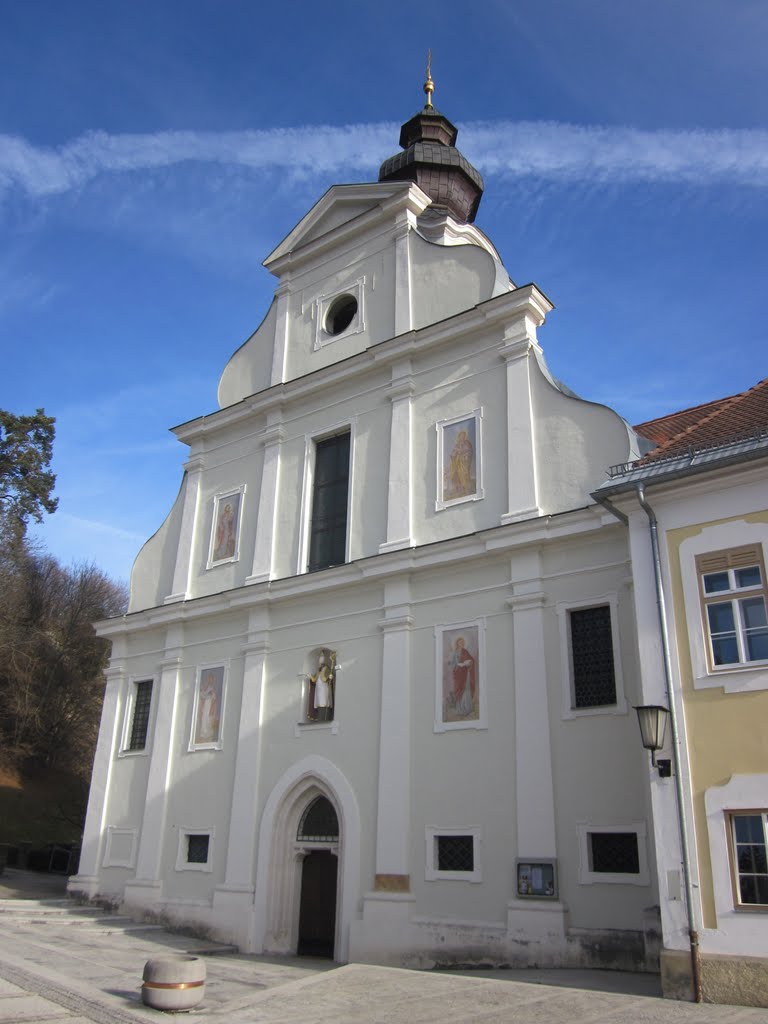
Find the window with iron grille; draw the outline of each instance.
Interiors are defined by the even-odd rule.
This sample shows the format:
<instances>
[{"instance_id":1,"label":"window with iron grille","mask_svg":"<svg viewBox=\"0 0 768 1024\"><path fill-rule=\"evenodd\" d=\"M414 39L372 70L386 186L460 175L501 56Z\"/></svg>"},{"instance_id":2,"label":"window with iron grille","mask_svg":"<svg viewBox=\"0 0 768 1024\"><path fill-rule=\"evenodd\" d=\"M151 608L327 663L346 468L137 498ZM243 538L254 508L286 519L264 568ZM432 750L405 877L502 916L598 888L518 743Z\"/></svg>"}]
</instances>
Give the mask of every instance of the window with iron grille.
<instances>
[{"instance_id":1,"label":"window with iron grille","mask_svg":"<svg viewBox=\"0 0 768 1024\"><path fill-rule=\"evenodd\" d=\"M426 832L426 868L425 877L427 881L457 881L482 882L482 876L480 859L481 843L481 828L476 826L450 828L427 827Z\"/></svg>"},{"instance_id":2,"label":"window with iron grille","mask_svg":"<svg viewBox=\"0 0 768 1024\"><path fill-rule=\"evenodd\" d=\"M600 605L593 607L577 608L569 610L569 625L571 652L572 686L572 706L576 709L590 708L615 705L617 701L611 611L610 605Z\"/></svg>"},{"instance_id":3,"label":"window with iron grille","mask_svg":"<svg viewBox=\"0 0 768 1024\"><path fill-rule=\"evenodd\" d=\"M731 814L731 832L733 848L733 862L736 887L737 904L744 906L768 906L768 812L754 812L743 814Z\"/></svg>"},{"instance_id":4,"label":"window with iron grille","mask_svg":"<svg viewBox=\"0 0 768 1024\"><path fill-rule=\"evenodd\" d=\"M700 583L700 593L705 631L708 643L707 653L710 667L715 670L732 666L768 661L768 618L766 612L768 594L761 545L753 545L699 555L696 560Z\"/></svg>"},{"instance_id":5,"label":"window with iron grille","mask_svg":"<svg viewBox=\"0 0 768 1024\"><path fill-rule=\"evenodd\" d=\"M619 884L623 885L650 886L650 875L647 851L647 826L643 820L612 823L594 822L576 822L579 842L579 884L588 885Z\"/></svg>"},{"instance_id":6,"label":"window with iron grille","mask_svg":"<svg viewBox=\"0 0 768 1024\"><path fill-rule=\"evenodd\" d=\"M318 796L307 808L303 814L297 830L297 842L336 842L339 837L339 828L337 815L329 800L322 796Z\"/></svg>"},{"instance_id":7,"label":"window with iron grille","mask_svg":"<svg viewBox=\"0 0 768 1024\"><path fill-rule=\"evenodd\" d=\"M315 454L308 568L310 572L344 563L346 559L348 492L349 484L350 436L348 432L316 442Z\"/></svg>"},{"instance_id":8,"label":"window with iron grille","mask_svg":"<svg viewBox=\"0 0 768 1024\"><path fill-rule=\"evenodd\" d=\"M187 834L187 862L193 864L204 864L208 863L210 838L209 834L190 834Z\"/></svg>"},{"instance_id":9,"label":"window with iron grille","mask_svg":"<svg viewBox=\"0 0 768 1024\"><path fill-rule=\"evenodd\" d=\"M145 750L149 725L149 719L153 684L153 680L143 680L135 683L133 696L131 724L126 749L132 751Z\"/></svg>"},{"instance_id":10,"label":"window with iron grille","mask_svg":"<svg viewBox=\"0 0 768 1024\"><path fill-rule=\"evenodd\" d=\"M638 874L640 870L638 844L638 838L636 832L589 832L590 870L595 873L616 874Z\"/></svg>"},{"instance_id":11,"label":"window with iron grille","mask_svg":"<svg viewBox=\"0 0 768 1024\"><path fill-rule=\"evenodd\" d=\"M474 841L472 835L440 835L435 838L437 849L437 865L438 871L447 872L472 872L474 868Z\"/></svg>"}]
</instances>

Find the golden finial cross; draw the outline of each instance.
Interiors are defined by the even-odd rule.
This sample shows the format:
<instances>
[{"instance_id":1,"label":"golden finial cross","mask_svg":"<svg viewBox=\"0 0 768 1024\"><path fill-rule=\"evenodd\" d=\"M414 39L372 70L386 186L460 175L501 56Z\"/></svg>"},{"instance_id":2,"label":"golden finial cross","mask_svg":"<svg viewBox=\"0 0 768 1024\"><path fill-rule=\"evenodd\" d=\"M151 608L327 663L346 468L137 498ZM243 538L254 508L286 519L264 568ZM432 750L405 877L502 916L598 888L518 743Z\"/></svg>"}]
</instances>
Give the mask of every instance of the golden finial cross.
<instances>
[{"instance_id":1,"label":"golden finial cross","mask_svg":"<svg viewBox=\"0 0 768 1024\"><path fill-rule=\"evenodd\" d=\"M432 56L431 49L428 50L426 76L426 80L423 88L426 95L426 102L425 107L431 109L433 108L432 99L432 94L434 91L435 86L431 74L431 68Z\"/></svg>"}]
</instances>

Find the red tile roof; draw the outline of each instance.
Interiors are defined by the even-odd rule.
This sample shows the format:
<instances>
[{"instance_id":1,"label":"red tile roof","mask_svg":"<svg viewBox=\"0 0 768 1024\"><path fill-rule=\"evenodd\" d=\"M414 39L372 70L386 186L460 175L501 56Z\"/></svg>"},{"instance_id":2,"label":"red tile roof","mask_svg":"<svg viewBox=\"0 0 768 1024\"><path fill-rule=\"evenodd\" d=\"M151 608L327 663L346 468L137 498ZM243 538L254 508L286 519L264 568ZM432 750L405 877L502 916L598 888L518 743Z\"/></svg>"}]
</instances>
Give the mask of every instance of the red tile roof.
<instances>
[{"instance_id":1,"label":"red tile roof","mask_svg":"<svg viewBox=\"0 0 768 1024\"><path fill-rule=\"evenodd\" d=\"M642 436L656 443L657 447L640 461L644 463L683 453L692 448L697 449L715 446L754 435L768 429L768 377L745 392L723 398L637 425L634 429Z\"/></svg>"}]
</instances>

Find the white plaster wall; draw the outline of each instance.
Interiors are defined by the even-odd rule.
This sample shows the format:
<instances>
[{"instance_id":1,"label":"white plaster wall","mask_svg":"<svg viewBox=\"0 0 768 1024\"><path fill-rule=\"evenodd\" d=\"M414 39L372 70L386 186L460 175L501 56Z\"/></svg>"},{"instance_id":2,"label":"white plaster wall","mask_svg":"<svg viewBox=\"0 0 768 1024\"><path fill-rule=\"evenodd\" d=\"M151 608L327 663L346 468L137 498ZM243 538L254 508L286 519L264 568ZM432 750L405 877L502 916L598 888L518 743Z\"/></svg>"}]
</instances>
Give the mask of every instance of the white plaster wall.
<instances>
[{"instance_id":1,"label":"white plaster wall","mask_svg":"<svg viewBox=\"0 0 768 1024\"><path fill-rule=\"evenodd\" d=\"M136 558L131 571L129 611L132 612L158 605L172 591L173 577L179 540L182 513L188 476L184 473L179 492L165 520L158 530L143 546Z\"/></svg>"},{"instance_id":2,"label":"white plaster wall","mask_svg":"<svg viewBox=\"0 0 768 1024\"><path fill-rule=\"evenodd\" d=\"M386 233L357 239L349 246L338 253L326 254L320 261L293 275L288 286L288 345L285 379L291 380L347 358L393 336L395 332L394 250L390 229ZM334 339L324 335L322 347L316 349L318 300L345 292L363 278L363 331L347 331Z\"/></svg>"},{"instance_id":3,"label":"white plaster wall","mask_svg":"<svg viewBox=\"0 0 768 1024\"><path fill-rule=\"evenodd\" d=\"M506 601L508 594L508 568L502 563L485 561L413 578L412 681L413 720L412 731L412 888L416 898L413 914L433 918L506 922L506 901L511 894L515 847L514 757L514 700L510 616ZM435 627L479 619L485 619L488 728L467 728L435 733L436 648ZM426 852L425 827L450 828L479 827L482 831L481 849L482 883L443 880L427 881L425 877Z\"/></svg>"},{"instance_id":4,"label":"white plaster wall","mask_svg":"<svg viewBox=\"0 0 768 1024\"><path fill-rule=\"evenodd\" d=\"M262 322L256 330L230 358L221 376L218 389L218 401L221 408L231 405L270 386L276 322L276 302L273 300Z\"/></svg>"},{"instance_id":5,"label":"white plaster wall","mask_svg":"<svg viewBox=\"0 0 768 1024\"><path fill-rule=\"evenodd\" d=\"M618 526L601 531L599 538L572 544L558 544L544 549L545 637L550 719L561 890L569 908L572 925L587 928L642 928L642 911L658 901L646 779L647 755L640 743L636 719L632 706L640 701L632 588L630 584L628 551L624 531ZM594 600L597 605L616 600L620 663L616 665L617 688L623 688L624 705L613 710L601 709L566 719L563 714L564 689L570 691L569 665L564 658L558 605L583 605ZM647 837L644 843L650 870L648 885L609 883L582 884L579 879L578 822L586 822L596 827L627 824L640 821L647 823Z\"/></svg>"},{"instance_id":6,"label":"white plaster wall","mask_svg":"<svg viewBox=\"0 0 768 1024\"><path fill-rule=\"evenodd\" d=\"M411 273L413 284L413 327L417 329L447 318L472 307L492 296L496 278L496 268L491 255L477 245L445 246L430 243L415 233L411 237Z\"/></svg>"},{"instance_id":7,"label":"white plaster wall","mask_svg":"<svg viewBox=\"0 0 768 1024\"><path fill-rule=\"evenodd\" d=\"M552 513L593 504L590 494L605 480L609 466L625 462L630 457L630 438L625 421L608 407L571 397L558 390L545 375L536 362L532 361L533 408L536 419L535 428L537 469L539 484L540 506L545 513Z\"/></svg>"},{"instance_id":8,"label":"white plaster wall","mask_svg":"<svg viewBox=\"0 0 768 1024\"><path fill-rule=\"evenodd\" d=\"M414 538L417 544L426 544L496 526L506 508L506 397L503 367L497 351L502 340L487 329L468 340L464 337L422 355L413 365L417 391L413 403L412 431ZM471 416L478 409L482 411L482 445L481 449L483 493L482 500L470 500L436 510L440 472L437 462L437 423L463 415Z\"/></svg>"}]
</instances>

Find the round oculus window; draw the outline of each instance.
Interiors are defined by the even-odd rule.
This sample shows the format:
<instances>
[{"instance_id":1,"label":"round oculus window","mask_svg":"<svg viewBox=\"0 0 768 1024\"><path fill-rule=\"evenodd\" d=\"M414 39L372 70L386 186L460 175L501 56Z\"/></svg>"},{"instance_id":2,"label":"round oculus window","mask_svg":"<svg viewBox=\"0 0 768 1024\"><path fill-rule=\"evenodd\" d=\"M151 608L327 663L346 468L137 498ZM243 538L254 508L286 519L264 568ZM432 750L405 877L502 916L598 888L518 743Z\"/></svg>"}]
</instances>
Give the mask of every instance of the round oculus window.
<instances>
[{"instance_id":1,"label":"round oculus window","mask_svg":"<svg viewBox=\"0 0 768 1024\"><path fill-rule=\"evenodd\" d=\"M328 309L325 319L325 331L335 337L345 331L351 324L358 310L358 301L352 294L344 294L334 299Z\"/></svg>"}]
</instances>

